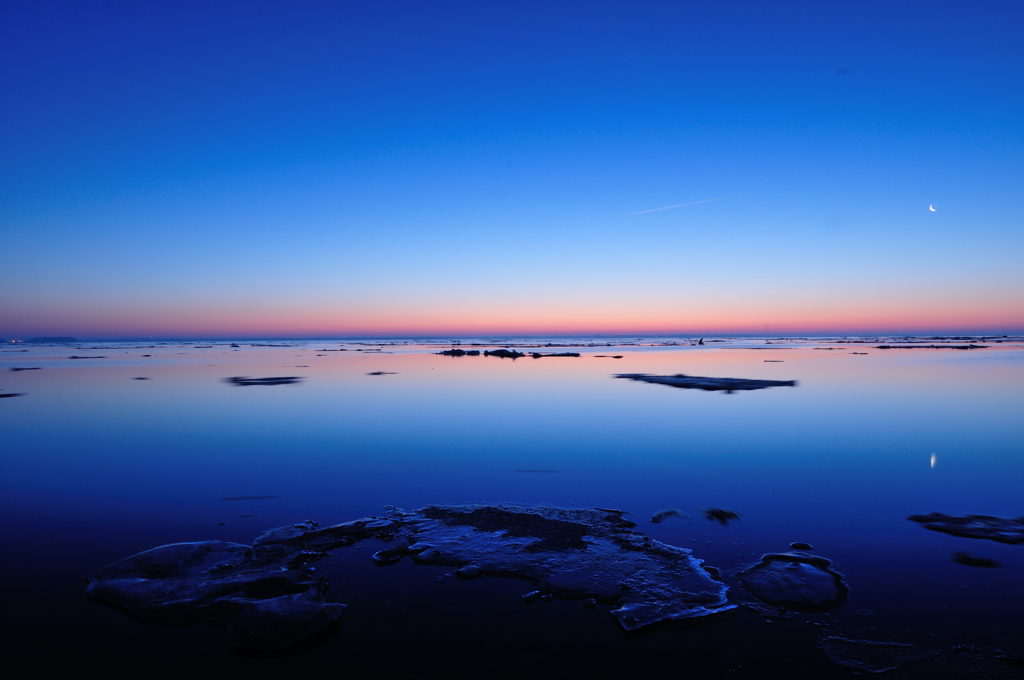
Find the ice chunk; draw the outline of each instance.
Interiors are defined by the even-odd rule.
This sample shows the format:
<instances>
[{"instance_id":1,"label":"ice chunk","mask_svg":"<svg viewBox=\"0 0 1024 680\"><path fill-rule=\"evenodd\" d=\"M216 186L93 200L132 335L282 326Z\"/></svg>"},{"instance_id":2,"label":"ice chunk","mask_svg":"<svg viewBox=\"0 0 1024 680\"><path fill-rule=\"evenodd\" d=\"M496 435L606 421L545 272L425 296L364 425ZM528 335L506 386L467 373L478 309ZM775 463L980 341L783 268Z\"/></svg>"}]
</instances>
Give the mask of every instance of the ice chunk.
<instances>
[{"instance_id":1,"label":"ice chunk","mask_svg":"<svg viewBox=\"0 0 1024 680\"><path fill-rule=\"evenodd\" d=\"M688 389L698 389L708 391L723 391L727 392L757 390L771 387L796 386L797 382L793 380L786 381L749 379L701 377L680 374L667 376L640 374L620 374L615 377Z\"/></svg>"},{"instance_id":2,"label":"ice chunk","mask_svg":"<svg viewBox=\"0 0 1024 680\"><path fill-rule=\"evenodd\" d=\"M911 515L907 519L920 524L927 529L960 537L986 539L1008 544L1024 544L1024 518L1008 519L983 515L951 516L936 512L926 515Z\"/></svg>"},{"instance_id":3,"label":"ice chunk","mask_svg":"<svg viewBox=\"0 0 1024 680\"><path fill-rule=\"evenodd\" d=\"M760 562L740 572L737 577L756 598L770 605L805 611L827 611L844 603L847 598L848 589L840 574L830 569L831 562L825 558L804 553L771 553L763 556Z\"/></svg>"},{"instance_id":4,"label":"ice chunk","mask_svg":"<svg viewBox=\"0 0 1024 680\"><path fill-rule=\"evenodd\" d=\"M128 557L94 572L88 576L87 596L123 609L143 623L170 625L205 623L226 626L232 647L267 650L285 648L333 624L343 612L345 605L324 602L323 593L326 585L323 580L298 569L284 567L272 556L257 554L246 545L217 541L165 545Z\"/></svg>"},{"instance_id":5,"label":"ice chunk","mask_svg":"<svg viewBox=\"0 0 1024 680\"><path fill-rule=\"evenodd\" d=\"M430 506L414 513L425 520L418 527L410 550L418 549L412 561L419 564L472 565L473 574L525 578L538 582L544 590L566 598L591 599L619 606L611 613L627 631L662 621L700 617L734 608L726 599L727 586L713 580L689 550L657 542L632 529L636 525L622 518L622 512L593 509L566 509L543 506L468 506ZM430 543L429 549L419 549L422 542Z\"/></svg>"}]
</instances>

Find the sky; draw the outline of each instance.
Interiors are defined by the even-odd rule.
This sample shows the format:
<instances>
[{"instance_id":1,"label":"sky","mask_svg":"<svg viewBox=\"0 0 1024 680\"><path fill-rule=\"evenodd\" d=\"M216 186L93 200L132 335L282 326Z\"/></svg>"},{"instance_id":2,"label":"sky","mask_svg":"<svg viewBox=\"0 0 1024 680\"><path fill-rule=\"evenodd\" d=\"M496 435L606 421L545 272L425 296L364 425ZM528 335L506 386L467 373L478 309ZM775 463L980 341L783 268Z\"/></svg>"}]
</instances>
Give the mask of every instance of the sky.
<instances>
[{"instance_id":1,"label":"sky","mask_svg":"<svg viewBox=\"0 0 1024 680\"><path fill-rule=\"evenodd\" d=\"M0 339L60 334L93 339L136 337L283 337L637 333L686 334L1024 333L1024 138L1024 2L374 2L34 1L0 3Z\"/></svg>"}]
</instances>

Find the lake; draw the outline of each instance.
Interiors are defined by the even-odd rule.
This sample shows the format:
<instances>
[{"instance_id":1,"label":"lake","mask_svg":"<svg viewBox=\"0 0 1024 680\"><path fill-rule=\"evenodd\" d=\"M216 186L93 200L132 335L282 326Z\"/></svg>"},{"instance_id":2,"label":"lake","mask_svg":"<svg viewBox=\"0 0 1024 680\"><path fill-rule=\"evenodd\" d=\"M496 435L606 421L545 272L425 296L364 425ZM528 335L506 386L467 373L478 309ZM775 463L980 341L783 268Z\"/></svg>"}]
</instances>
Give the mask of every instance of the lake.
<instances>
[{"instance_id":1,"label":"lake","mask_svg":"<svg viewBox=\"0 0 1024 680\"><path fill-rule=\"evenodd\" d=\"M1015 518L1024 514L1024 343L1015 338L981 340L982 349L956 350L965 340L914 340L933 347L877 349L908 340L714 338L699 346L684 338L461 339L462 349L514 348L528 353L520 358L440 355L452 343L374 340L110 343L38 346L8 344L0 355L0 396L0 421L5 640L34 659L104 663L125 671L141 666L261 674L333 670L354 677L551 677L585 673L598 676L653 677L698 672L704 677L853 677L854 669L836 664L818 648L824 638L906 644L993 672L1013 673L1024 650L1024 547L928 531L906 517L933 512ZM536 583L496 577L460 581L449 566L373 565L371 544L333 553L316 568L330 576L327 600L348 605L338 628L282 656L230 652L222 631L212 626L152 627L86 598L83 576L119 559L167 543L218 540L247 544L269 528L312 520L328 525L382 513L386 505L412 510L433 504L500 504L619 509L652 539L683 548L720 571L731 601L751 600L735 573L798 540L829 561L850 588L847 603L827 612L779 612L743 606L714 617L627 634L601 604L592 610L569 598L523 603ZM614 377L621 373L796 381L796 385L735 392L684 389ZM242 385L225 382L232 377L298 377L294 384ZM970 566L950 560L956 551L999 563L994 569ZM733 509L739 518L724 524L704 518L705 508ZM670 508L682 515L652 524L652 515ZM579 352L579 357L532 357L529 353Z\"/></svg>"}]
</instances>

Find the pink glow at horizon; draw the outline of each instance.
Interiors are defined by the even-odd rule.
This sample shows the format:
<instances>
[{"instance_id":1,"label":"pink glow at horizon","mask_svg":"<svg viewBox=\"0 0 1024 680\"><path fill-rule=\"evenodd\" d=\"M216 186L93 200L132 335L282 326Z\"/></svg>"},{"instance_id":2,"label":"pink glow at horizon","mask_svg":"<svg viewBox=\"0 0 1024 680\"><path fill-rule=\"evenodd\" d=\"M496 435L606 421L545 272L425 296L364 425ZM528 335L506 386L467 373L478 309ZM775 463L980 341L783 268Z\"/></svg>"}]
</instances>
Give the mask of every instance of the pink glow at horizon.
<instances>
[{"instance_id":1,"label":"pink glow at horizon","mask_svg":"<svg viewBox=\"0 0 1024 680\"><path fill-rule=\"evenodd\" d=\"M984 306L967 300L913 304L894 296L884 304L856 303L780 303L680 304L676 310L663 302L630 305L624 300L571 304L533 304L522 301L497 301L489 308L475 300L450 304L386 306L354 305L286 305L257 309L241 305L224 309L211 305L190 307L183 304L133 309L123 306L83 310L25 310L10 321L34 335L70 335L86 337L200 337L465 336L488 335L772 334L943 333L1015 333L1024 329L1024 314L1007 300L989 300ZM47 318L61 318L59 326Z\"/></svg>"}]
</instances>

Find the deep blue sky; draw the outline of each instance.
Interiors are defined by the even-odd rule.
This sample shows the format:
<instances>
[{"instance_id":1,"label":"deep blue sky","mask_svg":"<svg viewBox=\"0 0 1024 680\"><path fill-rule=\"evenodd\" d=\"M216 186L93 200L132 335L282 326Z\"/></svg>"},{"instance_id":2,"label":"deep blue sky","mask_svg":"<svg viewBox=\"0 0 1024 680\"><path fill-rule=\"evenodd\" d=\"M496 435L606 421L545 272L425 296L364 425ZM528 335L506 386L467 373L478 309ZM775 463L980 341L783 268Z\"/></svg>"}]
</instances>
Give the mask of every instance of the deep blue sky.
<instances>
[{"instance_id":1,"label":"deep blue sky","mask_svg":"<svg viewBox=\"0 0 1024 680\"><path fill-rule=\"evenodd\" d=\"M763 3L169 3L111 2L5 2L0 13L0 338L53 333L83 336L379 333L590 331L1024 331L1024 39L1024 3Z\"/></svg>"}]
</instances>

